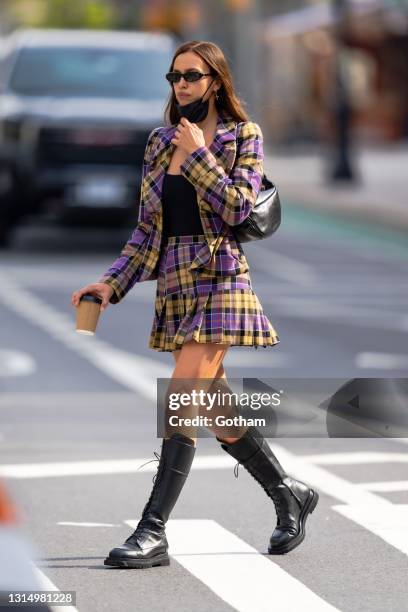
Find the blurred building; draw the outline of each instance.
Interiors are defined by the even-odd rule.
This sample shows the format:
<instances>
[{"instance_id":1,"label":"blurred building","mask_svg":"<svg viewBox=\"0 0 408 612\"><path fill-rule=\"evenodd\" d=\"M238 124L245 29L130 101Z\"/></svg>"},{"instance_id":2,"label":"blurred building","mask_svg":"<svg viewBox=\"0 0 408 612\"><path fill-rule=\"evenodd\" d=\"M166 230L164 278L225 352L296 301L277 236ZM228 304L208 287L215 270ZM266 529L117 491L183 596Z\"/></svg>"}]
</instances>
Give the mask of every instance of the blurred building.
<instances>
[{"instance_id":1,"label":"blurred building","mask_svg":"<svg viewBox=\"0 0 408 612\"><path fill-rule=\"evenodd\" d=\"M330 4L316 4L281 15L271 17L260 25L266 58L268 85L268 105L265 111L265 119L276 139L285 142L304 140L309 141L332 138L334 105L334 66L336 47L334 33L336 22L335 14ZM399 3L381 0L350 0L346 3L347 17L342 25L341 68L348 88L352 110L352 128L354 136L361 140L374 142L402 140L408 138L408 8Z\"/></svg>"},{"instance_id":2,"label":"blurred building","mask_svg":"<svg viewBox=\"0 0 408 612\"><path fill-rule=\"evenodd\" d=\"M270 133L275 143L310 142L333 139L336 105L335 68L336 52L340 52L341 67L352 110L351 128L354 136L360 140L371 142L397 141L408 138L408 65L406 61L408 46L408 0L342 0L347 17L341 22L342 36L342 49L337 48L335 34L340 25L334 11L334 1L319 0L209 0L202 2L195 0L148 0L141 11L141 26L149 28L169 28L183 40L204 38L220 44L233 70L234 84L250 115L256 120L262 121L265 131Z\"/></svg>"}]
</instances>

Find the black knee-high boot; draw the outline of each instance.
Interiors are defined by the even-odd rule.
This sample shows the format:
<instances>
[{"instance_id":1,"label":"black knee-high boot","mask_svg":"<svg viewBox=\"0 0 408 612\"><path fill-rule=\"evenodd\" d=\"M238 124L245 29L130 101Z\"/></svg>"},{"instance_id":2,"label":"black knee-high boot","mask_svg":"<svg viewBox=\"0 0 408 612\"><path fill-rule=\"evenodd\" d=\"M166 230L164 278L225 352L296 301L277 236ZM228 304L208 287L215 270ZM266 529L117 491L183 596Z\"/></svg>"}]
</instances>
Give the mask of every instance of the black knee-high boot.
<instances>
[{"instance_id":1,"label":"black knee-high boot","mask_svg":"<svg viewBox=\"0 0 408 612\"><path fill-rule=\"evenodd\" d=\"M277 525L270 538L268 550L269 554L283 554L292 550L300 544L305 538L305 524L308 514L313 512L319 499L318 493L302 482L294 479L286 473L266 441L255 427L250 426L241 438L231 444L217 437L216 439L221 443L221 447L247 469L250 474L259 482L269 497L273 500L277 517Z\"/></svg>"},{"instance_id":2,"label":"black knee-high boot","mask_svg":"<svg viewBox=\"0 0 408 612\"><path fill-rule=\"evenodd\" d=\"M165 532L165 524L180 494L189 473L196 449L193 440L179 433L175 433L168 439L163 439L158 469L149 499L144 508L141 519L133 533L126 540L124 544L111 550L103 564L127 568L142 568L163 565L169 565L168 544Z\"/></svg>"}]
</instances>

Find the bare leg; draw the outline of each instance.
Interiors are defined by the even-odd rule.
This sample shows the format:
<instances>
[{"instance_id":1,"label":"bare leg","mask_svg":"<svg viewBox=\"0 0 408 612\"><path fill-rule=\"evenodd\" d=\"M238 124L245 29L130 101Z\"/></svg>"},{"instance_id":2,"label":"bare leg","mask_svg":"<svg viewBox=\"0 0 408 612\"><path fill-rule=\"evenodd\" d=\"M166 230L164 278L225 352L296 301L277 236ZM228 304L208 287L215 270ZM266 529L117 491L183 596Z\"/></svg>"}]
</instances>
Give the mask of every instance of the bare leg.
<instances>
[{"instance_id":1,"label":"bare leg","mask_svg":"<svg viewBox=\"0 0 408 612\"><path fill-rule=\"evenodd\" d=\"M216 392L217 388L222 391L232 393L232 391L228 385L225 370L222 363L220 363L218 369L210 386L209 391ZM219 441L225 441L231 444L240 439L240 437L246 432L247 426L244 427L236 428L238 435L237 437L219 437L220 429L216 427L208 427L217 436ZM182 350L177 350L172 353L177 365ZM221 386L220 381L223 381Z\"/></svg>"},{"instance_id":2,"label":"bare leg","mask_svg":"<svg viewBox=\"0 0 408 612\"><path fill-rule=\"evenodd\" d=\"M171 382L169 386L168 395L173 392L188 392L198 387L206 393L213 383L216 376L222 366L222 361L230 345L228 344L200 343L193 340L184 344L181 349L173 352L176 363ZM181 416L195 416L192 406L187 406L185 410L179 408L178 413ZM192 428L189 427L190 434L182 433L189 436L196 444L196 437L191 434ZM196 384L197 379L200 381Z\"/></svg>"}]
</instances>

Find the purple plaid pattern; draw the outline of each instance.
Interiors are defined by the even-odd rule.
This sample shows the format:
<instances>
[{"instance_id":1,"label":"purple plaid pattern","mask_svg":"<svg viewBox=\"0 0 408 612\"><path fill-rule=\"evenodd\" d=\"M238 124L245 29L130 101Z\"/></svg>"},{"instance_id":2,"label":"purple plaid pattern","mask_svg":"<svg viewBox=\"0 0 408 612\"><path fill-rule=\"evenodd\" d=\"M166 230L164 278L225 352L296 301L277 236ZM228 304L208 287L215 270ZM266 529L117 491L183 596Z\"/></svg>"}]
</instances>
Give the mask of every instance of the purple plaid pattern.
<instances>
[{"instance_id":1,"label":"purple plaid pattern","mask_svg":"<svg viewBox=\"0 0 408 612\"><path fill-rule=\"evenodd\" d=\"M263 140L261 131L258 125L252 122L241 123L238 137L242 142L239 151L239 160L230 176L227 176L221 167L217 165L217 160L207 147L201 147L195 150L184 162L181 166L181 172L196 188L198 196L209 202L216 213L230 226L238 225L248 217L255 203L262 182L263 168Z\"/></svg>"},{"instance_id":2,"label":"purple plaid pattern","mask_svg":"<svg viewBox=\"0 0 408 612\"><path fill-rule=\"evenodd\" d=\"M233 228L248 216L256 201L263 175L263 162L262 133L260 127L252 121L237 123L229 115L218 115L216 135L209 148L200 147L187 157L181 167L182 174L195 186L205 239L191 263L191 269L215 278L221 275L239 275L248 271L249 266L241 245L234 237ZM158 278L158 263L162 249L162 214L161 197L163 180L175 148L171 141L178 125L167 127L155 128L149 135L144 157L138 223L118 257L100 279L114 288L110 303L118 303L136 283Z\"/></svg>"},{"instance_id":3,"label":"purple plaid pattern","mask_svg":"<svg viewBox=\"0 0 408 612\"><path fill-rule=\"evenodd\" d=\"M155 303L155 314L149 341L149 348L161 351L173 351L181 348L183 343L193 339L201 343L217 343L234 345L263 346L272 346L280 342L278 335L262 309L260 302L253 290L248 272L228 276L223 273L217 277L204 272L198 275L191 268L191 263L205 241L205 235L170 236L165 244L160 258Z\"/></svg>"}]
</instances>

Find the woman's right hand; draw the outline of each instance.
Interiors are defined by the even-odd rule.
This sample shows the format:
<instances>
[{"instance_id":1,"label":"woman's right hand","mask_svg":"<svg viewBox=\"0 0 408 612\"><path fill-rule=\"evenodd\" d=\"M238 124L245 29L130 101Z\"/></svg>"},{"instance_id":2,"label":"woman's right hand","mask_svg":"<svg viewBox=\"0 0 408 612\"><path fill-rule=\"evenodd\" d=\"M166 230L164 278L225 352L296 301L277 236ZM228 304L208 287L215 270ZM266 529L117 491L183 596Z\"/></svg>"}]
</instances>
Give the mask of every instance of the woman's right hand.
<instances>
[{"instance_id":1,"label":"woman's right hand","mask_svg":"<svg viewBox=\"0 0 408 612\"><path fill-rule=\"evenodd\" d=\"M78 307L80 299L84 294L90 294L94 296L102 299L101 309L100 312L102 312L106 309L109 304L110 298L114 292L113 288L106 283L93 283L81 288L73 293L71 298L71 302L73 306Z\"/></svg>"}]
</instances>

